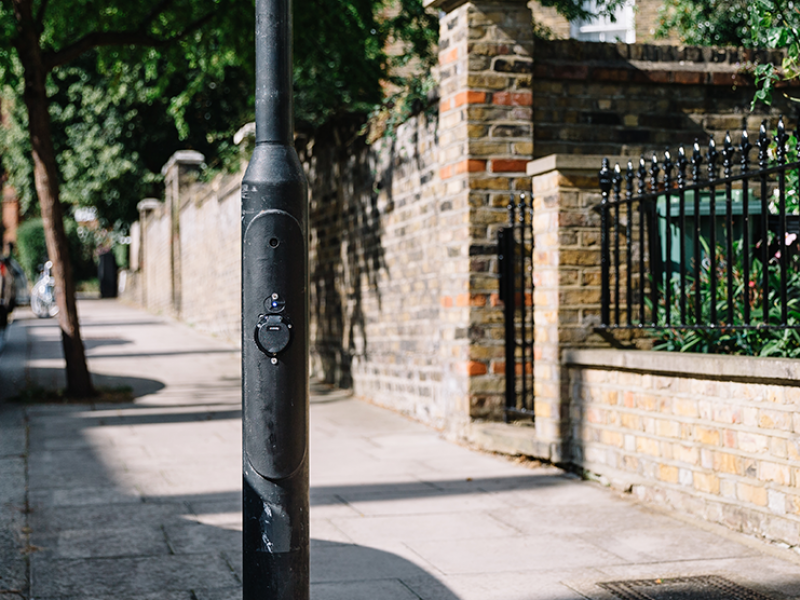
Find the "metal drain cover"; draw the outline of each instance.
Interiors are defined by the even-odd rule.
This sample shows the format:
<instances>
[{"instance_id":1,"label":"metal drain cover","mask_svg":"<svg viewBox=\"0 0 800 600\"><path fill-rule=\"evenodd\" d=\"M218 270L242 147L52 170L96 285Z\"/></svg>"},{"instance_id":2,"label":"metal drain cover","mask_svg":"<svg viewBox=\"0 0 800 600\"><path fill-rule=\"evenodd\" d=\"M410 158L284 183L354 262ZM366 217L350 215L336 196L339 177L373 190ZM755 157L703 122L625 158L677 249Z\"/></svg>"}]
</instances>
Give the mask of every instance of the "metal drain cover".
<instances>
[{"instance_id":1,"label":"metal drain cover","mask_svg":"<svg viewBox=\"0 0 800 600\"><path fill-rule=\"evenodd\" d=\"M722 576L714 575L654 579L633 580L599 583L597 584L622 600L774 600L760 593L732 582Z\"/></svg>"}]
</instances>

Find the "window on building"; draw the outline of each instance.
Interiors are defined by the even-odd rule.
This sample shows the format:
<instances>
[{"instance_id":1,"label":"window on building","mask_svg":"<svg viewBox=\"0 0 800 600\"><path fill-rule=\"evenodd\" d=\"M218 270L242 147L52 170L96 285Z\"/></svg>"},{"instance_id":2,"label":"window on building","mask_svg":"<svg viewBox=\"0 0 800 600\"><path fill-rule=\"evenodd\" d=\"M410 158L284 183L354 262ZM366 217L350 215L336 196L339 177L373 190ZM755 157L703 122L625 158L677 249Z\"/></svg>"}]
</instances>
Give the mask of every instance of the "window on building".
<instances>
[{"instance_id":1,"label":"window on building","mask_svg":"<svg viewBox=\"0 0 800 600\"><path fill-rule=\"evenodd\" d=\"M570 37L583 41L612 42L621 41L627 43L635 43L634 2L628 2L614 12L615 20L607 16L603 16L590 19L573 21L570 25ZM595 0L587 0L584 5L589 12L597 13L597 4Z\"/></svg>"}]
</instances>

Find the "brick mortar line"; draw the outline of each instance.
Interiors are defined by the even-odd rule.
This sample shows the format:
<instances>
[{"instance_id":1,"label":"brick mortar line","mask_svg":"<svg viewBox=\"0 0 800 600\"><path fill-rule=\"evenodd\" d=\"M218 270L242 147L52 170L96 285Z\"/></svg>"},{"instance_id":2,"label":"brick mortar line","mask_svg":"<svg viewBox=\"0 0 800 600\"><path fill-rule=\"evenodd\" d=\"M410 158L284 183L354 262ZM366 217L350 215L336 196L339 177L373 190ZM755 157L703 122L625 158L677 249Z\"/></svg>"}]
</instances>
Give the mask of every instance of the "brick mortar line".
<instances>
[{"instance_id":1,"label":"brick mortar line","mask_svg":"<svg viewBox=\"0 0 800 600\"><path fill-rule=\"evenodd\" d=\"M785 432L776 431L776 434L767 434L763 433L764 429L757 432L745 431L742 433L753 433L767 438L772 437L783 439L787 441L796 435L790 432L783 435L777 435ZM626 428L621 430L630 433L642 434L642 437L647 437L651 439L656 438L662 440L679 440L682 438L668 438L645 432ZM590 423L591 426L602 429L616 430L620 427L610 424L602 424ZM704 447L711 448L728 448L725 446L711 446L706 444ZM684 421L677 421L684 424L698 424ZM665 418L665 420L676 421L676 419L669 419ZM733 430L738 433L743 431L737 430ZM800 467L800 464L796 466Z\"/></svg>"},{"instance_id":2,"label":"brick mortar line","mask_svg":"<svg viewBox=\"0 0 800 600\"><path fill-rule=\"evenodd\" d=\"M677 484L668 482L658 479L650 479L639 474L615 467L590 461L583 461L582 468L599 473L604 473L611 469L622 474L634 475L638 481L632 485L659 486L675 491L683 493L693 499L714 500L732 506L741 508L743 505L767 516L781 518L800 523L800 517L786 513L776 513L763 506L742 500L734 500L720 494L713 494Z\"/></svg>"},{"instance_id":3,"label":"brick mortar line","mask_svg":"<svg viewBox=\"0 0 800 600\"><path fill-rule=\"evenodd\" d=\"M680 373L668 373L658 374L653 371L642 370L635 373L637 375L667 378L678 380L692 380L703 383L729 383L742 386L753 385L768 387L791 388L797 388L795 384L786 379L780 380L787 383L770 383L734 381L719 375L719 379L707 379L703 373L690 373L684 376ZM672 397L698 397L709 398L704 394L685 392L675 392L666 387L655 387L633 386L619 383L589 382L584 380L579 383L583 386L595 386L607 390L634 392L639 392L652 395L659 395L668 394ZM760 406L797 406L800 410L800 403L780 403L768 401L743 400L732 398L713 397L736 403L746 402ZM606 372L617 371L627 374L634 372L624 367L609 366L604 368L590 368L594 371ZM589 368L571 363L562 363L567 368L582 371L590 370ZM565 350L573 350L571 347Z\"/></svg>"},{"instance_id":4,"label":"brick mortar line","mask_svg":"<svg viewBox=\"0 0 800 600\"><path fill-rule=\"evenodd\" d=\"M709 401L718 400L732 406L739 406L769 410L777 410L781 412L800 412L800 404L775 403L768 401L740 400L713 396L713 400L709 400L710 397L702 394L694 394L683 392L659 394L658 390L667 388L634 388L617 384L587 383L582 386L597 386L603 390L628 392L637 391L647 395L700 401ZM778 383L770 384L740 382L723 379L711 379L675 376L675 379L692 379L703 382L727 382L742 385L759 385L789 388L794 388L797 386L790 383L782 384ZM569 368L577 368L581 370L586 370L579 366L563 365ZM669 377L669 375L652 375L661 376ZM781 408L792 406L796 408ZM613 367L606 370L615 370ZM765 405L771 407L765 409Z\"/></svg>"},{"instance_id":5,"label":"brick mortar line","mask_svg":"<svg viewBox=\"0 0 800 600\"><path fill-rule=\"evenodd\" d=\"M646 458L656 464L663 464L682 468L686 467L694 471L700 470L728 478L744 478L744 482L759 482L765 485L770 484L783 488L793 495L800 495L800 486L797 486L781 484L772 480L763 480L756 478L751 478L734 473L730 473L716 470L712 467L705 467L699 464L695 464L689 463L675 459L666 459L643 452L627 450L623 447L614 446L603 442L587 441L582 441L585 447L588 447L618 450L623 455L640 458ZM775 460L768 460L740 453L736 455L745 458L751 458L759 462L764 462L782 464ZM789 462L787 466L797 469L797 463ZM698 446L691 446L695 448Z\"/></svg>"},{"instance_id":6,"label":"brick mortar line","mask_svg":"<svg viewBox=\"0 0 800 600\"><path fill-rule=\"evenodd\" d=\"M741 428L752 428L755 426L735 423L723 423L718 421L708 420L703 417L690 417L669 413L654 412L636 408L626 407L618 408L609 408L603 410L616 411L626 414L632 414L657 418L667 419L680 422L698 422L712 424L717 427L730 428L738 431ZM778 437L782 437L786 435L798 435L793 428L788 430L775 428L764 428L758 427L748 433L761 433L765 431L780 433ZM579 400L573 400L572 404L578 406L587 406L601 408L614 405L610 405L599 402L593 402L585 403ZM779 412L795 414L798 410L784 410Z\"/></svg>"}]
</instances>

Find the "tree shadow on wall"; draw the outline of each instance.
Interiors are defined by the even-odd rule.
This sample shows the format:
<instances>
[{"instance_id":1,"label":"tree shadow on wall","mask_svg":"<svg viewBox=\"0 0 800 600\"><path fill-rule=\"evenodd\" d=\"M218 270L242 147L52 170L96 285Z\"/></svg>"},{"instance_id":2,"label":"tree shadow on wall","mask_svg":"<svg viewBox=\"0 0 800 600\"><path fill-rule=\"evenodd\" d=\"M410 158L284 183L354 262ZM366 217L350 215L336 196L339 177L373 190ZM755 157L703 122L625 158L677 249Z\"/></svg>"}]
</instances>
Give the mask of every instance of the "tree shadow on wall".
<instances>
[{"instance_id":1,"label":"tree shadow on wall","mask_svg":"<svg viewBox=\"0 0 800 600\"><path fill-rule=\"evenodd\" d=\"M328 383L347 388L352 386L352 364L354 356L367 354L365 303L376 303L378 311L381 306L381 294L378 280L381 269L387 269L381 234L381 203L385 213L392 210L392 162L368 146L364 135L358 135L362 125L361 121L352 120L347 123L325 128L318 132L312 142L298 150L307 170L311 187L310 222L310 253L312 265L310 291L312 367L317 377ZM394 153L392 147L388 154L390 158Z\"/></svg>"}]
</instances>

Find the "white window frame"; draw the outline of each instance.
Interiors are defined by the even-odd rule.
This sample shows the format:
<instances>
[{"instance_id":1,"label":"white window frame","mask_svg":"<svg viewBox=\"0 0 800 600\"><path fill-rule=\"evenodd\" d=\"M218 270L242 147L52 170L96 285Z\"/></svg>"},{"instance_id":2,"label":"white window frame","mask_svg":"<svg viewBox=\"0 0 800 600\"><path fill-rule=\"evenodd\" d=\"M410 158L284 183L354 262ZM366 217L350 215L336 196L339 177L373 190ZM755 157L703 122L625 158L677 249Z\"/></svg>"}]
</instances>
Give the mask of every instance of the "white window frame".
<instances>
[{"instance_id":1,"label":"white window frame","mask_svg":"<svg viewBox=\"0 0 800 600\"><path fill-rule=\"evenodd\" d=\"M635 43L636 39L634 11L634 2L630 0L615 10L616 21L612 21L608 16L597 17L586 20L577 20L570 23L570 38L586 41ZM590 12L597 13L596 0L586 0L583 7Z\"/></svg>"}]
</instances>

